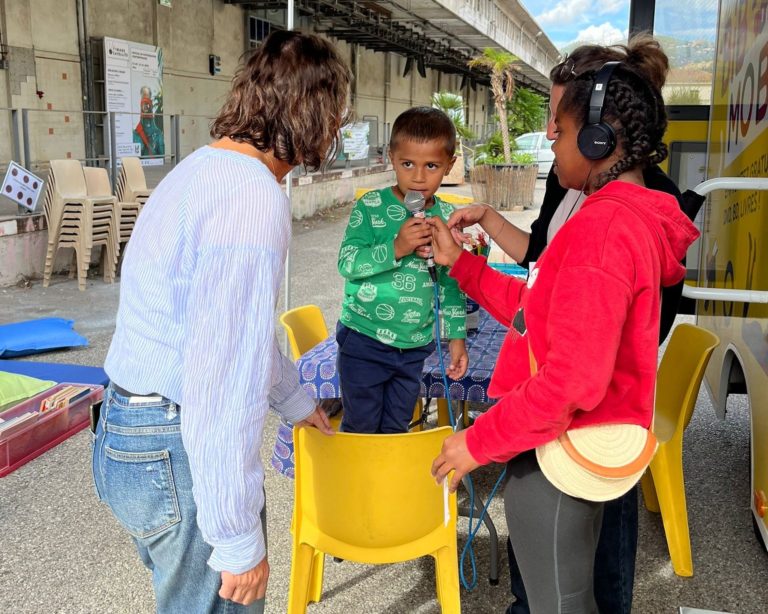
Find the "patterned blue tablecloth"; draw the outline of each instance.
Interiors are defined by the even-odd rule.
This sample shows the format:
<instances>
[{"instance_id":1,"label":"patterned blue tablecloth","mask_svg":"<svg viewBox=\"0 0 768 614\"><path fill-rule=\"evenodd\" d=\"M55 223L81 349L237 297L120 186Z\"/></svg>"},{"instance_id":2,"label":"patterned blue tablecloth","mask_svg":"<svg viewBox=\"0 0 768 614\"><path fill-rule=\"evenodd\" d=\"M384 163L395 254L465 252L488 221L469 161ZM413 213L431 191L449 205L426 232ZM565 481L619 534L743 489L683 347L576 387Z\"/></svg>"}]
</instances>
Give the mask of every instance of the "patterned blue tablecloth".
<instances>
[{"instance_id":1,"label":"patterned blue tablecloth","mask_svg":"<svg viewBox=\"0 0 768 614\"><path fill-rule=\"evenodd\" d=\"M450 399L490 403L487 391L499 351L507 330L484 310L480 308L478 330L469 332L467 339L469 365L466 375L458 381L448 379ZM331 335L300 358L297 362L300 380L311 397L321 399L341 397L339 380L336 368L337 346L335 337ZM283 474L293 478L293 447L291 426L281 423L272 459L272 465ZM420 397L442 398L446 396L441 374L438 355L436 350L425 362L420 393ZM446 342L442 342L445 367L449 364L450 359Z\"/></svg>"},{"instance_id":2,"label":"patterned blue tablecloth","mask_svg":"<svg viewBox=\"0 0 768 614\"><path fill-rule=\"evenodd\" d=\"M480 309L478 330L469 332L467 342L469 365L466 375L458 381L449 380L450 398L455 399L482 402L489 402L487 391L499 351L507 330L485 311ZM333 334L301 357L297 362L301 382L311 397L320 399L341 397L339 379L336 369L337 347ZM437 350L425 362L420 393L420 397L442 398L446 397L442 378ZM449 364L450 359L446 340L442 344L445 367Z\"/></svg>"}]
</instances>

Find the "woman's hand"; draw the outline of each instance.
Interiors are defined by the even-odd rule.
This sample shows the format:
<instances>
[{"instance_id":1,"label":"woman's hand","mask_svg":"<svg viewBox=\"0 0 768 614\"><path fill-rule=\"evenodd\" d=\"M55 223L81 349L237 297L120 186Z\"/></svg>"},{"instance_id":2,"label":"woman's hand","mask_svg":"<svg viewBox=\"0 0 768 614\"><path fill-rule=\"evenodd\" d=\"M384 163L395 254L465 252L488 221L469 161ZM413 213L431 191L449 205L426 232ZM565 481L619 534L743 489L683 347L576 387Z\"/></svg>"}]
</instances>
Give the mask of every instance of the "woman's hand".
<instances>
[{"instance_id":1,"label":"woman's hand","mask_svg":"<svg viewBox=\"0 0 768 614\"><path fill-rule=\"evenodd\" d=\"M437 264L448 266L452 266L462 253L462 248L454 239L451 232L444 222L438 216L426 218L432 229L432 240L433 258Z\"/></svg>"},{"instance_id":2,"label":"woman's hand","mask_svg":"<svg viewBox=\"0 0 768 614\"><path fill-rule=\"evenodd\" d=\"M478 223L487 231L482 222L487 218L486 213L490 208L490 206L482 203L473 203L471 205L459 208L452 213L447 222L447 226L450 228L455 241L459 244L471 244L472 240L471 234L463 232L463 229Z\"/></svg>"},{"instance_id":3,"label":"woman's hand","mask_svg":"<svg viewBox=\"0 0 768 614\"><path fill-rule=\"evenodd\" d=\"M295 426L305 427L306 426L311 426L316 428L326 435L332 435L336 433L331 426L326 412L320 407L316 406L315 411L302 421L295 423Z\"/></svg>"},{"instance_id":4,"label":"woman's hand","mask_svg":"<svg viewBox=\"0 0 768 614\"><path fill-rule=\"evenodd\" d=\"M269 565L266 557L253 568L241 574L235 574L225 571L221 571L221 586L218 595L223 599L247 606L260 599L265 597L269 575Z\"/></svg>"},{"instance_id":5,"label":"woman's hand","mask_svg":"<svg viewBox=\"0 0 768 614\"><path fill-rule=\"evenodd\" d=\"M440 455L433 461L431 472L439 485L450 472L455 471L449 483L449 492L455 492L463 477L480 465L469 452L466 445L466 437L468 430L461 430L450 436L444 441Z\"/></svg>"},{"instance_id":6,"label":"woman's hand","mask_svg":"<svg viewBox=\"0 0 768 614\"><path fill-rule=\"evenodd\" d=\"M482 220L489 207L488 205L480 203L474 203L470 205L458 208L452 213L447 222L447 226L452 229L462 230L467 227L477 223L482 224Z\"/></svg>"}]
</instances>

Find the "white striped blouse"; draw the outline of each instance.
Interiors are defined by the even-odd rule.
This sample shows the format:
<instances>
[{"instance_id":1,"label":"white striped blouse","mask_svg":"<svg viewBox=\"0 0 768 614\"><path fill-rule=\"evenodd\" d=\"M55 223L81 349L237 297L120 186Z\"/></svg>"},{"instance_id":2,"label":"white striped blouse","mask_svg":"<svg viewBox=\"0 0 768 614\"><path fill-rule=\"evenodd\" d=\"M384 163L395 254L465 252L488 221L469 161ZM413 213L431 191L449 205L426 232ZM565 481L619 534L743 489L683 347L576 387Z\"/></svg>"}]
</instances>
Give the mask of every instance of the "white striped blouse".
<instances>
[{"instance_id":1,"label":"white striped blouse","mask_svg":"<svg viewBox=\"0 0 768 614\"><path fill-rule=\"evenodd\" d=\"M275 310L291 233L291 219L288 200L271 172L257 159L234 152L204 146L186 158L156 187L139 217L124 258L116 329L104 367L112 381L137 395L160 394L181 405L181 432L191 467L198 522L204 538L214 548L208 564L215 570L241 573L255 566L266 555L259 515L263 505L264 470L259 453L267 410L270 405L289 422L302 421L316 406L300 386L295 366L280 353L275 335Z\"/></svg>"}]
</instances>

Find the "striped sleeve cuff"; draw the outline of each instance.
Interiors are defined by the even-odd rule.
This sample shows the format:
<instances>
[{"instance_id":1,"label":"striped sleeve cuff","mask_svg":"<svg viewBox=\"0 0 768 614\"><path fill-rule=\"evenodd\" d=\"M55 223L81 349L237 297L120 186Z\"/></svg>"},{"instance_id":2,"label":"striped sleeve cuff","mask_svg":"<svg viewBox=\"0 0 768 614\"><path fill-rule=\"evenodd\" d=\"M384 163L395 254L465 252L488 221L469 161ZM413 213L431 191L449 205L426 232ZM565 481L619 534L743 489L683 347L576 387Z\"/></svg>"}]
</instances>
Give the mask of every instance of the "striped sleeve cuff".
<instances>
[{"instance_id":1,"label":"striped sleeve cuff","mask_svg":"<svg viewBox=\"0 0 768 614\"><path fill-rule=\"evenodd\" d=\"M220 572L225 571L235 574L241 574L253 568L266 557L266 549L262 529L259 523L252 532L214 545L212 554L208 561L208 565L213 569Z\"/></svg>"},{"instance_id":2,"label":"striped sleeve cuff","mask_svg":"<svg viewBox=\"0 0 768 614\"><path fill-rule=\"evenodd\" d=\"M311 415L314 411L317 403L307 395L306 391L302 387L298 387L291 392L290 395L278 402L272 397L270 397L274 408L285 420L292 424L302 421Z\"/></svg>"}]
</instances>

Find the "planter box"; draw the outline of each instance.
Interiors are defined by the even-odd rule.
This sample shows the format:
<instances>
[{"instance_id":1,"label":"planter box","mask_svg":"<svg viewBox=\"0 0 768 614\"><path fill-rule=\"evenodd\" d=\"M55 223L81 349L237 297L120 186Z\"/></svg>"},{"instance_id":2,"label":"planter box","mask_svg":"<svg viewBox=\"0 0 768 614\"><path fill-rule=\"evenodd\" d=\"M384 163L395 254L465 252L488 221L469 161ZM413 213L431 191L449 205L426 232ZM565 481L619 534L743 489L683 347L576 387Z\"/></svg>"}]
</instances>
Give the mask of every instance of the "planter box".
<instances>
[{"instance_id":1,"label":"planter box","mask_svg":"<svg viewBox=\"0 0 768 614\"><path fill-rule=\"evenodd\" d=\"M464 156L459 145L457 149L456 160L452 169L441 181L441 185L462 185L464 182L464 175L465 171L464 166Z\"/></svg>"},{"instance_id":2,"label":"planter box","mask_svg":"<svg viewBox=\"0 0 768 614\"><path fill-rule=\"evenodd\" d=\"M499 210L520 210L533 207L534 192L538 169L538 164L524 165L485 165L475 166L470 173L473 195L476 201L488 203Z\"/></svg>"}]
</instances>

